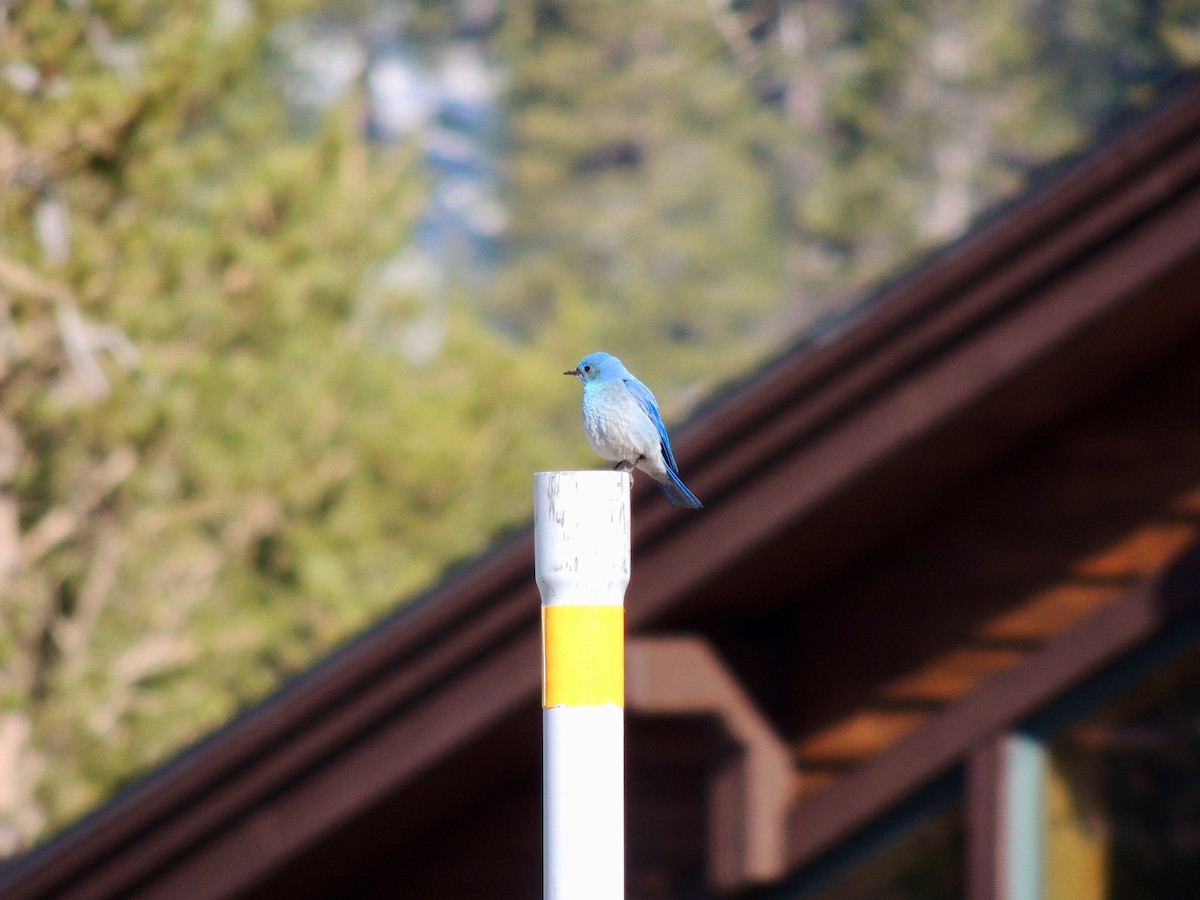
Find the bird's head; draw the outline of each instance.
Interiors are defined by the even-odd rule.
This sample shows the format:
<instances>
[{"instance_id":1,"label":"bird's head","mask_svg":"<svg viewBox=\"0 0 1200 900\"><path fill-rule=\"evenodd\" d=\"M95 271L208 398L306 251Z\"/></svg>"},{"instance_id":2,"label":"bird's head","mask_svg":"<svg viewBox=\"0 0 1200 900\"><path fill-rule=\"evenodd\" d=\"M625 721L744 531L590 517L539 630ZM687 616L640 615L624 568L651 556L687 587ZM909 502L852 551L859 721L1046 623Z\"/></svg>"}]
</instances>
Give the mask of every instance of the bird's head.
<instances>
[{"instance_id":1,"label":"bird's head","mask_svg":"<svg viewBox=\"0 0 1200 900\"><path fill-rule=\"evenodd\" d=\"M625 370L619 359L605 352L594 352L581 359L575 369L562 373L566 375L573 375L585 384L592 381L603 380L622 375Z\"/></svg>"}]
</instances>

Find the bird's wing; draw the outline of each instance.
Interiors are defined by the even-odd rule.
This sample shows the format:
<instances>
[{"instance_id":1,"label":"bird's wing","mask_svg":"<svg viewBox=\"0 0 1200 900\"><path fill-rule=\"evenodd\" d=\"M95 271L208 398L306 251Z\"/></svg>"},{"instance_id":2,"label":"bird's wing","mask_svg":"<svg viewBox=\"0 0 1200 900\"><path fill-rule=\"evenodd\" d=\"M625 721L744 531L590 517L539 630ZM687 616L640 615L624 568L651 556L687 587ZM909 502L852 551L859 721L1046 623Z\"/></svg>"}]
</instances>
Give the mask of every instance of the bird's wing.
<instances>
[{"instance_id":1,"label":"bird's wing","mask_svg":"<svg viewBox=\"0 0 1200 900\"><path fill-rule=\"evenodd\" d=\"M635 377L629 376L623 379L624 384L643 411L655 426L660 439L661 448L664 462L671 471L678 472L678 467L673 454L665 426L661 417L655 397L649 389Z\"/></svg>"}]
</instances>

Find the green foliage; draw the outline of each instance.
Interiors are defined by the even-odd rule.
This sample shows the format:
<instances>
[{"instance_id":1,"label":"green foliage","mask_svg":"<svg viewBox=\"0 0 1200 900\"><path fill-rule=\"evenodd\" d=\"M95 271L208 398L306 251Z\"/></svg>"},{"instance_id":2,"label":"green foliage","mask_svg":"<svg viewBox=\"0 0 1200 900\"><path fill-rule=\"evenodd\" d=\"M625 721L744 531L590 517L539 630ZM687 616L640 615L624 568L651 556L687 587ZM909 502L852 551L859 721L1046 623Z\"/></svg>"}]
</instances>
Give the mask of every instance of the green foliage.
<instances>
[{"instance_id":1,"label":"green foliage","mask_svg":"<svg viewBox=\"0 0 1200 900\"><path fill-rule=\"evenodd\" d=\"M478 405L447 373L417 373L350 332L346 324L362 272L390 251L417 208L422 185L412 148L369 147L358 128L360 97L350 96L311 134L295 133L267 58L270 22L293 6L254 16L233 32L216 28L211 7L167 3L106 10L33 3L12 17L5 33L10 51L41 78L37 90L2 94L0 135L14 156L3 201L4 255L20 275L40 270L32 289L19 279L4 284L13 351L0 408L24 447L14 481L26 564L0 574L7 628L0 642L0 669L11 710L31 722L30 749L47 768L38 799L48 824L74 815L119 783L258 697L396 599L427 583L447 558L476 550L505 513L485 501L472 529L420 527L421 517L442 516L464 477L461 459L443 468L425 448L411 470L388 458L405 434L446 434L421 392L440 389L448 422ZM110 384L89 398L56 331L64 311L81 315L93 334L118 327L138 349L138 365L126 372L101 354L94 360ZM70 213L70 255L61 264L44 259L36 232L36 210L52 194ZM113 62L120 47L137 48L126 69ZM438 468L452 469L455 480L434 483Z\"/></svg>"},{"instance_id":2,"label":"green foliage","mask_svg":"<svg viewBox=\"0 0 1200 900\"><path fill-rule=\"evenodd\" d=\"M684 384L741 369L766 346L762 326L779 304L785 241L774 170L762 162L787 138L787 122L755 100L751 84L741 77L710 26L705 5L681 1L656 4L651 19L643 7L620 0L559 5L554 16L539 16L537 4L515 5L500 36L506 57L513 61L509 128L513 145L509 171L514 224L511 238L518 262L500 274L493 308L525 333L589 334L595 346L619 347L659 384Z\"/></svg>"},{"instance_id":3,"label":"green foliage","mask_svg":"<svg viewBox=\"0 0 1200 900\"><path fill-rule=\"evenodd\" d=\"M744 371L836 304L962 229L987 205L1019 188L1029 167L1075 149L1111 108L1148 100L1162 75L1199 59L1200 5L1193 0L1147 5L1120 0L974 5L925 0L751 4L663 0L513 1L485 24L460 22L459 4L360 1L323 9L313 0L69 3L31 0L8 9L0 38L0 745L0 855L51 832L129 779L228 718L528 515L530 471L593 464L578 427L578 386L558 374L595 348L615 352L652 386L672 421L721 381ZM404 15L408 32L431 59L456 31L486 43L503 67L505 253L485 287L449 282L440 291L390 277L432 187L417 145L368 142L363 78L319 111L290 106L279 26L300 22L373 34ZM406 352L418 331L433 353ZM70 225L66 238L51 235L56 214Z\"/></svg>"}]
</instances>

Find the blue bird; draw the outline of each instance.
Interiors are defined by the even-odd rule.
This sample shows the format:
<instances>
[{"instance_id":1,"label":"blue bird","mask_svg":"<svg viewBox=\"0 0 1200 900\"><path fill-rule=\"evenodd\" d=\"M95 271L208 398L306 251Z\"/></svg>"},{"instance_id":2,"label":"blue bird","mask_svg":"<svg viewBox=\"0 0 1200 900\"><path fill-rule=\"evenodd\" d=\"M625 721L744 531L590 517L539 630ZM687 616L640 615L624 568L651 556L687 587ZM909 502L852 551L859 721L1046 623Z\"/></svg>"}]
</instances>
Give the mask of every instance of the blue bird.
<instances>
[{"instance_id":1,"label":"blue bird","mask_svg":"<svg viewBox=\"0 0 1200 900\"><path fill-rule=\"evenodd\" d=\"M596 352L584 357L575 368L563 374L576 376L583 384L582 409L584 432L592 448L601 458L617 462L616 469L627 471L637 467L655 479L673 506L692 509L702 508L702 504L677 476L678 468L655 397L647 387L629 372L619 359L605 352Z\"/></svg>"}]
</instances>

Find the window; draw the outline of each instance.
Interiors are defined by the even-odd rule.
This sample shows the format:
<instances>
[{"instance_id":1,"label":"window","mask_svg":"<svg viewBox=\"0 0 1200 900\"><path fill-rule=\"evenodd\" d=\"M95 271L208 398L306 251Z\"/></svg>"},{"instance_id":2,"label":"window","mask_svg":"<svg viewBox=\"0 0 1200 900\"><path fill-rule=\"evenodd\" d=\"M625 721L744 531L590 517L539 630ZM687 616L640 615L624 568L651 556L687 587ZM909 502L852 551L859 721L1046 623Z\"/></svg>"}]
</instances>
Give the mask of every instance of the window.
<instances>
[{"instance_id":1,"label":"window","mask_svg":"<svg viewBox=\"0 0 1200 900\"><path fill-rule=\"evenodd\" d=\"M1199 636L1194 625L1167 636L1158 647L1148 647L1079 689L1022 729L1004 738L999 832L1003 890L998 895L1011 900L1186 900L1200 896L1200 653L1196 652Z\"/></svg>"},{"instance_id":2,"label":"window","mask_svg":"<svg viewBox=\"0 0 1200 900\"><path fill-rule=\"evenodd\" d=\"M1047 742L1043 792L1044 861L1042 879L1045 900L1169 900L1200 897L1200 658L1190 653L1184 659L1167 666L1059 731Z\"/></svg>"}]
</instances>

